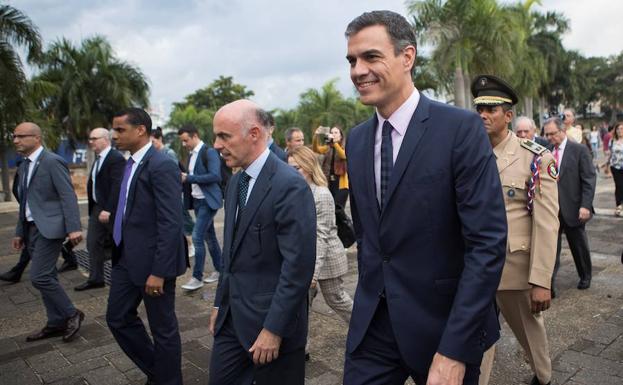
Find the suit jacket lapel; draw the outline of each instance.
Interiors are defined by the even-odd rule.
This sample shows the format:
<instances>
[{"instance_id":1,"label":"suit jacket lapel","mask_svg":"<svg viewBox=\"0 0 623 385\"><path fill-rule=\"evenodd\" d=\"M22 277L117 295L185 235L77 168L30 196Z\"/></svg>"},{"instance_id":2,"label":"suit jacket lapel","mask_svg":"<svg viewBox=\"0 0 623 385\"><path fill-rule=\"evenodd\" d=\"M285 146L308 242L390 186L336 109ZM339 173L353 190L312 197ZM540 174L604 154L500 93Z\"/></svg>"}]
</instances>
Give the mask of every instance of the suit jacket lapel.
<instances>
[{"instance_id":1,"label":"suit jacket lapel","mask_svg":"<svg viewBox=\"0 0 623 385\"><path fill-rule=\"evenodd\" d=\"M140 175L150 158L153 154L155 150L153 146L149 148L149 149L143 157L139 164L138 164L131 181L130 182L130 186L126 202L125 211L125 217L129 216L132 210L137 181Z\"/></svg>"},{"instance_id":2,"label":"suit jacket lapel","mask_svg":"<svg viewBox=\"0 0 623 385\"><path fill-rule=\"evenodd\" d=\"M32 173L30 176L28 185L29 187L31 182L32 182L35 175L37 171L42 160L46 154L46 150L44 149L36 160L34 165ZM28 172L28 170L26 167L26 172Z\"/></svg>"},{"instance_id":3,"label":"suit jacket lapel","mask_svg":"<svg viewBox=\"0 0 623 385\"><path fill-rule=\"evenodd\" d=\"M248 198L247 203L240 217L237 229L236 230L231 255L233 257L251 222L251 221L259 207L271 188L270 182L274 173L275 161L272 157L276 156L271 153L268 158L258 177Z\"/></svg>"},{"instance_id":4,"label":"suit jacket lapel","mask_svg":"<svg viewBox=\"0 0 623 385\"><path fill-rule=\"evenodd\" d=\"M364 132L366 132L365 140L364 163L364 167L365 173L364 178L366 185L368 196L372 197L376 204L377 210L373 210L372 214L377 220L380 212L380 205L379 207L376 191L375 169L374 162L375 140L378 123L378 119L376 114L370 119L369 119L364 128Z\"/></svg>"},{"instance_id":5,"label":"suit jacket lapel","mask_svg":"<svg viewBox=\"0 0 623 385\"><path fill-rule=\"evenodd\" d=\"M236 217L238 181L240 177L240 173L238 171L231 179L227 185L231 184L231 186L227 188L231 191L226 198L225 203L225 222L224 227L225 231L224 238L224 248L228 247L231 256L231 251L233 247L233 241L235 221Z\"/></svg>"},{"instance_id":6,"label":"suit jacket lapel","mask_svg":"<svg viewBox=\"0 0 623 385\"><path fill-rule=\"evenodd\" d=\"M386 204L391 200L393 194L408 165L410 160L415 152L416 148L427 128L425 121L428 119L429 113L430 101L422 94L420 94L420 99L417 107L412 117L402 143L395 163L392 172L389 183Z\"/></svg>"}]
</instances>

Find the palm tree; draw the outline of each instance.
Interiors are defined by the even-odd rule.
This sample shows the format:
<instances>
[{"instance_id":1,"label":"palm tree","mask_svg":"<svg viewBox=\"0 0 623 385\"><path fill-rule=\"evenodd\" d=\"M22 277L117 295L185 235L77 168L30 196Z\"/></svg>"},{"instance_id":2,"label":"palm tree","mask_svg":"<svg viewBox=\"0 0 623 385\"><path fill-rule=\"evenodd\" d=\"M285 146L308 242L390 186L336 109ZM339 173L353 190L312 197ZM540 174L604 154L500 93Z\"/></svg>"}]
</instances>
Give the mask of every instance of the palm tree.
<instances>
[{"instance_id":1,"label":"palm tree","mask_svg":"<svg viewBox=\"0 0 623 385\"><path fill-rule=\"evenodd\" d=\"M453 78L453 87L446 83L447 90L454 92L454 104L460 107L467 107L470 103L469 85L471 81L471 76L480 73L496 73L503 76L512 73L514 62L513 53L517 43L513 30L513 24L509 24L504 12L495 0L450 0L443 2L439 0L411 0L407 2L409 13L413 15L414 27L419 34L423 43L433 43L434 49L431 60L443 75L439 78Z\"/></svg>"},{"instance_id":2,"label":"palm tree","mask_svg":"<svg viewBox=\"0 0 623 385\"><path fill-rule=\"evenodd\" d=\"M41 53L41 37L37 28L27 16L20 11L8 5L0 5L0 152L2 172L2 182L5 202L11 200L11 195L9 187L9 181L7 151L10 129L16 124L23 120L26 112L27 106L28 83L24 71L23 64L18 53L19 46L27 49L27 60L33 64Z\"/></svg>"},{"instance_id":3,"label":"palm tree","mask_svg":"<svg viewBox=\"0 0 623 385\"><path fill-rule=\"evenodd\" d=\"M86 137L90 129L100 126L107 127L116 111L131 106L148 107L149 86L145 76L138 68L116 58L111 46L104 37L96 36L85 40L77 47L66 39L57 40L43 55L43 69L35 79L57 85L58 89L56 94L39 101L45 112L54 122L55 127L68 135L71 140Z\"/></svg>"},{"instance_id":4,"label":"palm tree","mask_svg":"<svg viewBox=\"0 0 623 385\"><path fill-rule=\"evenodd\" d=\"M330 126L340 125L343 128L351 126L354 115L354 105L345 99L335 85L338 79L332 79L323 85L320 90L314 89L309 89L301 95L298 110L298 123L309 138L312 133L318 125Z\"/></svg>"}]
</instances>

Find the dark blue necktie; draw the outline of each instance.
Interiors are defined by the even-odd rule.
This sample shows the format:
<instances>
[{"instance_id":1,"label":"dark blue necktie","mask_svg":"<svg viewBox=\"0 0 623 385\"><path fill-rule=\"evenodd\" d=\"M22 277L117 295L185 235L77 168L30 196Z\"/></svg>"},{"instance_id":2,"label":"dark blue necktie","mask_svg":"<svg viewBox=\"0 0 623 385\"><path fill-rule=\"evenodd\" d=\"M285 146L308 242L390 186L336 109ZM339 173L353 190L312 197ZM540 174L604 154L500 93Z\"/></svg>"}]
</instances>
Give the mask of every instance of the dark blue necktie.
<instances>
[{"instance_id":1,"label":"dark blue necktie","mask_svg":"<svg viewBox=\"0 0 623 385\"><path fill-rule=\"evenodd\" d=\"M381 208L384 208L387 197L387 191L393 167L393 148L391 135L393 130L393 127L387 119L383 124L382 131L381 154L380 186L381 202Z\"/></svg>"},{"instance_id":2,"label":"dark blue necktie","mask_svg":"<svg viewBox=\"0 0 623 385\"><path fill-rule=\"evenodd\" d=\"M121 186L120 188L118 202L116 210L114 223L113 228L113 238L116 245L119 246L121 242L122 236L122 227L127 197L127 190L134 161L131 156L127 161Z\"/></svg>"},{"instance_id":3,"label":"dark blue necktie","mask_svg":"<svg viewBox=\"0 0 623 385\"><path fill-rule=\"evenodd\" d=\"M246 205L246 200L248 192L250 177L245 171L242 171L238 184L238 217L240 217L242 211Z\"/></svg>"}]
</instances>

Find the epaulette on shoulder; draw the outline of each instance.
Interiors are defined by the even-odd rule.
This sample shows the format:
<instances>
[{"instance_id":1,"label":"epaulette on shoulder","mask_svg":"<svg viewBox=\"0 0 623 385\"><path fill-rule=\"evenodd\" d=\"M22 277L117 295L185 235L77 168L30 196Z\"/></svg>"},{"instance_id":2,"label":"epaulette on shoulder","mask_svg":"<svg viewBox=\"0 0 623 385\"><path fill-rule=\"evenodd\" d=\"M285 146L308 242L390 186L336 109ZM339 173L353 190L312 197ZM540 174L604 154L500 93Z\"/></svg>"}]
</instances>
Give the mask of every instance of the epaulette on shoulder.
<instances>
[{"instance_id":1,"label":"epaulette on shoulder","mask_svg":"<svg viewBox=\"0 0 623 385\"><path fill-rule=\"evenodd\" d=\"M547 148L531 140L527 139L522 139L520 145L524 148L532 152L537 155L540 155L547 151Z\"/></svg>"}]
</instances>

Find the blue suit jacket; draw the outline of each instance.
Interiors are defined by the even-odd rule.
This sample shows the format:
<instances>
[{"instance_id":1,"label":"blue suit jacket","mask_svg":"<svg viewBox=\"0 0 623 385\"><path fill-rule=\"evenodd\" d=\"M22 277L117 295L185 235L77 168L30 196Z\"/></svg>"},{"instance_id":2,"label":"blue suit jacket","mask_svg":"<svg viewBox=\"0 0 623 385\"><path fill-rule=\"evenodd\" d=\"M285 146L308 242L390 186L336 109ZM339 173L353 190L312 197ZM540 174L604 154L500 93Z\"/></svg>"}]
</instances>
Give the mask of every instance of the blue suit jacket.
<instances>
[{"instance_id":1,"label":"blue suit jacket","mask_svg":"<svg viewBox=\"0 0 623 385\"><path fill-rule=\"evenodd\" d=\"M126 267L134 284L140 286L144 285L149 275L153 275L167 279L172 279L184 273L187 267L183 229L180 171L175 163L166 155L151 147L137 167L132 179L128 193L122 231L122 243L113 249L112 265L119 263Z\"/></svg>"},{"instance_id":2,"label":"blue suit jacket","mask_svg":"<svg viewBox=\"0 0 623 385\"><path fill-rule=\"evenodd\" d=\"M431 101L421 94L419 103L407 130L391 175L386 206L381 211L376 199L374 169L374 137L377 124L376 116L352 129L347 144L348 168L353 219L359 244L358 255L359 278L347 342L347 350L352 353L362 340L379 302L379 295L384 291L394 333L402 356L410 367L423 373L427 372L435 352L463 362L479 365L483 352L499 338L499 327L493 300L501 276L505 255L507 226L502 191L494 156L481 120L475 113Z\"/></svg>"},{"instance_id":3,"label":"blue suit jacket","mask_svg":"<svg viewBox=\"0 0 623 385\"><path fill-rule=\"evenodd\" d=\"M239 173L233 176L227 188L226 197L223 259L224 269L220 276L214 305L219 308L216 324L217 336L229 311L239 340L246 350L251 347L261 330L265 328L283 338L280 350L285 352L305 347L308 317L307 294L314 270L316 251L316 213L313 195L305 180L291 167L271 152L257 179L241 216L234 236L236 216Z\"/></svg>"},{"instance_id":4,"label":"blue suit jacket","mask_svg":"<svg viewBox=\"0 0 623 385\"><path fill-rule=\"evenodd\" d=\"M198 184L205 197L206 204L213 210L218 210L223 204L223 199L220 185L221 179L220 164L221 160L217 151L204 143L200 151L194 166L193 174L188 174L185 183L189 184ZM206 158L205 152L207 152L207 168L204 166L203 159Z\"/></svg>"}]
</instances>

